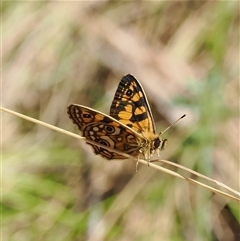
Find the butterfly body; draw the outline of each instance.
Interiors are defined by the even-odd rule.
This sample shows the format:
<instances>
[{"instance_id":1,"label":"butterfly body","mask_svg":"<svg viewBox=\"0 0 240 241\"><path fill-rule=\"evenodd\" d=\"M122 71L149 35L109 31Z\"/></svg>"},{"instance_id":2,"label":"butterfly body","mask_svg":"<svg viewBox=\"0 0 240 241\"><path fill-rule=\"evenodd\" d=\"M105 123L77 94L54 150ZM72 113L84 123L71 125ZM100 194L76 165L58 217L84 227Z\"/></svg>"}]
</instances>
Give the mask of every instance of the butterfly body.
<instances>
[{"instance_id":1,"label":"butterfly body","mask_svg":"<svg viewBox=\"0 0 240 241\"><path fill-rule=\"evenodd\" d=\"M126 157L118 153L114 152L114 150L139 158L142 155L144 159L150 161L150 158L156 151L159 155L159 151L164 148L167 140L161 140L160 134L156 134L153 118L146 96L140 83L132 76L128 74L122 78L116 91L114 99L110 108L110 116L85 106L73 104L68 107L68 113L74 124L76 124L84 137L91 141L90 145L93 147L95 153L109 160L114 159L127 159ZM112 151L103 148L91 143L94 142L108 147L112 149Z\"/></svg>"}]
</instances>

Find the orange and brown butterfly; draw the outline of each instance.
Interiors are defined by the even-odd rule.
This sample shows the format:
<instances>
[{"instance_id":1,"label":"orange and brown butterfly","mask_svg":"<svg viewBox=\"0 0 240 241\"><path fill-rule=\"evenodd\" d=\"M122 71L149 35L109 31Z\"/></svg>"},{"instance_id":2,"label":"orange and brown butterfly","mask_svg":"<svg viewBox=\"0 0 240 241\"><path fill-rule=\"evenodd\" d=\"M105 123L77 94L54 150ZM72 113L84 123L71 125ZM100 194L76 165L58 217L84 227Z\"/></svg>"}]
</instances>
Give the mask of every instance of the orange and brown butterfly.
<instances>
[{"instance_id":1,"label":"orange and brown butterfly","mask_svg":"<svg viewBox=\"0 0 240 241\"><path fill-rule=\"evenodd\" d=\"M121 152L130 155L139 159L142 157L150 163L150 158L156 151L159 156L159 151L164 148L167 140L161 140L161 131L158 135L156 132L154 121L148 101L144 91L140 83L134 76L127 74L121 80L116 91L113 101L110 108L110 115L107 115L91 108L75 104L71 104L68 108L68 114L73 123L77 125L83 136L90 141L95 153L109 160L116 159L126 159L128 158L118 153ZM108 147L112 149L112 151L103 148L91 143L97 143ZM114 149L119 152L115 154Z\"/></svg>"}]
</instances>

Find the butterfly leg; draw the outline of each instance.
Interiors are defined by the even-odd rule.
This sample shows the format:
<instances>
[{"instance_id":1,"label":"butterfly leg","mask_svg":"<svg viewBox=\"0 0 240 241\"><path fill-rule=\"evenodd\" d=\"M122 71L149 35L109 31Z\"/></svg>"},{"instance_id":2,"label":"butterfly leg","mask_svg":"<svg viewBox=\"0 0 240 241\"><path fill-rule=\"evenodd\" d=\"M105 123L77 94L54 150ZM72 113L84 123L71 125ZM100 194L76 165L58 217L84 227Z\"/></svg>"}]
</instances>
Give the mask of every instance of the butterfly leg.
<instances>
[{"instance_id":1,"label":"butterfly leg","mask_svg":"<svg viewBox=\"0 0 240 241\"><path fill-rule=\"evenodd\" d=\"M148 167L150 163L150 156L148 156Z\"/></svg>"},{"instance_id":2,"label":"butterfly leg","mask_svg":"<svg viewBox=\"0 0 240 241\"><path fill-rule=\"evenodd\" d=\"M148 151L146 158L145 156L145 160L149 161L148 162L148 166L149 166L151 157L150 150L149 148Z\"/></svg>"},{"instance_id":3,"label":"butterfly leg","mask_svg":"<svg viewBox=\"0 0 240 241\"><path fill-rule=\"evenodd\" d=\"M138 154L138 159L136 163L135 171L137 172L138 170L139 157L139 156Z\"/></svg>"}]
</instances>

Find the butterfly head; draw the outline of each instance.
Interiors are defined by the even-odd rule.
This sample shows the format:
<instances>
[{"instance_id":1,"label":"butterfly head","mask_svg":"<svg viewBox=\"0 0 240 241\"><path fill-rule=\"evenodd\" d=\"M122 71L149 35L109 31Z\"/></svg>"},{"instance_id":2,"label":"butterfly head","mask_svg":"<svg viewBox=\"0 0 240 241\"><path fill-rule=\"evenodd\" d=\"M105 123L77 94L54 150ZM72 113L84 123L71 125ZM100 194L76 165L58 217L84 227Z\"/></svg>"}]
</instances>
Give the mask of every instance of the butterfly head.
<instances>
[{"instance_id":1,"label":"butterfly head","mask_svg":"<svg viewBox=\"0 0 240 241\"><path fill-rule=\"evenodd\" d=\"M145 157L145 160L148 160L150 163L150 157L155 153L157 153L158 157L160 157L160 151L165 149L167 145L167 139L163 139L159 136L161 135L155 135L155 137L150 140L147 146L149 147L144 150L144 149L141 151Z\"/></svg>"},{"instance_id":2,"label":"butterfly head","mask_svg":"<svg viewBox=\"0 0 240 241\"><path fill-rule=\"evenodd\" d=\"M165 149L167 143L167 139L162 139L160 135L154 133L146 132L145 131L144 135L146 139L145 138L145 142L143 142L139 145L141 146L140 153L142 153L145 159L146 160L150 160L150 157L155 153L157 153L159 157L159 151Z\"/></svg>"},{"instance_id":3,"label":"butterfly head","mask_svg":"<svg viewBox=\"0 0 240 241\"><path fill-rule=\"evenodd\" d=\"M154 138L156 139L153 139L151 143L151 147L150 151L151 155L155 153L156 152L159 158L160 154L160 151L165 149L167 145L167 139L163 139L159 136L161 135L159 135Z\"/></svg>"},{"instance_id":4,"label":"butterfly head","mask_svg":"<svg viewBox=\"0 0 240 241\"><path fill-rule=\"evenodd\" d=\"M159 136L153 140L153 146L156 151L156 149L163 150L164 150L167 145L167 139L161 139Z\"/></svg>"}]
</instances>

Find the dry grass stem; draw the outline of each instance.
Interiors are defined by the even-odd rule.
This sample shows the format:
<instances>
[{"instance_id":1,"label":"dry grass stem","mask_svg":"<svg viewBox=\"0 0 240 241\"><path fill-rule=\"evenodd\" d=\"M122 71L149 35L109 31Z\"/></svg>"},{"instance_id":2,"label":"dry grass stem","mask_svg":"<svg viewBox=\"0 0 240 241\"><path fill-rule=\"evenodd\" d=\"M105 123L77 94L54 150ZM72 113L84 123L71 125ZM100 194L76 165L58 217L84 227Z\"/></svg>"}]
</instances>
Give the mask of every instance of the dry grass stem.
<instances>
[{"instance_id":1,"label":"dry grass stem","mask_svg":"<svg viewBox=\"0 0 240 241\"><path fill-rule=\"evenodd\" d=\"M220 182L205 176L185 167L181 166L181 165L164 160L153 160L149 165L151 167L174 176L185 180L193 184L201 186L213 192L218 194L229 198L236 201L240 202L240 193L237 191ZM1 110L24 119L29 121L46 127L59 132L70 136L98 146L107 150L116 152L116 153L124 156L129 159L137 160L138 159L134 157L116 150L114 150L110 148L92 141L86 139L86 138L68 131L62 129L46 123L16 112L3 107L0 107L0 111ZM157 162L155 161L163 162L161 163L166 163L169 165L177 167L197 176L209 181L210 181L219 186L224 188L238 196L238 197L233 196L225 192L221 191L206 184L204 184L191 178L182 175L178 173L162 167L154 164L152 162ZM147 161L140 159L138 161L144 165L148 165Z\"/></svg>"}]
</instances>

